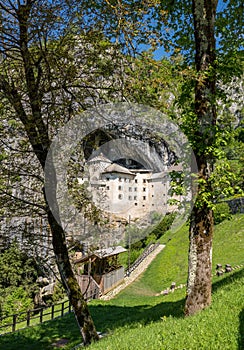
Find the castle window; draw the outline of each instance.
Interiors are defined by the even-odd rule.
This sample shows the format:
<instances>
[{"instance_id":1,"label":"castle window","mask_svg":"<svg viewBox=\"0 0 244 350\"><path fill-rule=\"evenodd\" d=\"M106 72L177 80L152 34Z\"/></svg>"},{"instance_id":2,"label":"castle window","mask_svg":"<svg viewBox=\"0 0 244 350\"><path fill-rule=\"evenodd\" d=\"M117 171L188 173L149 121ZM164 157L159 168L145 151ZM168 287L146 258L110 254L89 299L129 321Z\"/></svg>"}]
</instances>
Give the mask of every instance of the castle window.
<instances>
[{"instance_id":1,"label":"castle window","mask_svg":"<svg viewBox=\"0 0 244 350\"><path fill-rule=\"evenodd\" d=\"M119 198L120 200L123 198L122 194L119 194L118 196L118 200Z\"/></svg>"},{"instance_id":2,"label":"castle window","mask_svg":"<svg viewBox=\"0 0 244 350\"><path fill-rule=\"evenodd\" d=\"M122 190L122 186L118 186L118 190Z\"/></svg>"},{"instance_id":3,"label":"castle window","mask_svg":"<svg viewBox=\"0 0 244 350\"><path fill-rule=\"evenodd\" d=\"M143 200L146 200L146 196L143 196Z\"/></svg>"}]
</instances>

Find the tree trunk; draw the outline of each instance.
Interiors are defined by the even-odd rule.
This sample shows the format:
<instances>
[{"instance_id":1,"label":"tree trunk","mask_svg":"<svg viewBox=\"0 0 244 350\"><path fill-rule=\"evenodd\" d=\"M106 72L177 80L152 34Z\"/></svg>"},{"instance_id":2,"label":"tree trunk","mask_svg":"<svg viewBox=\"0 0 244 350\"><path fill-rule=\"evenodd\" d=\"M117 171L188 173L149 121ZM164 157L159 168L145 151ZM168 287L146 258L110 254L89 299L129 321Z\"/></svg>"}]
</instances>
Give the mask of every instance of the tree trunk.
<instances>
[{"instance_id":1,"label":"tree trunk","mask_svg":"<svg viewBox=\"0 0 244 350\"><path fill-rule=\"evenodd\" d=\"M68 294L69 299L73 308L74 313L83 339L84 345L87 345L91 343L91 341L95 341L99 339L98 335L95 328L93 321L89 312L87 303L84 301L82 293L76 278L73 272L70 262L68 254L68 250L65 241L65 235L62 227L58 224L51 211L48 211L48 221L51 229L52 235L53 247L56 259L56 262L59 270L63 285Z\"/></svg>"},{"instance_id":2,"label":"tree trunk","mask_svg":"<svg viewBox=\"0 0 244 350\"><path fill-rule=\"evenodd\" d=\"M91 341L95 341L99 339L93 321L89 312L87 304L83 297L83 295L77 280L74 274L69 258L65 234L64 230L61 225L61 221L59 215L59 209L57 201L57 180L56 169L53 160L51 148L50 151L50 157L46 156L45 169L45 191L44 196L47 206L48 220L52 234L52 243L57 265L59 270L63 285L68 295L71 304L83 339L84 345L89 345ZM49 202L47 199L46 194L49 194Z\"/></svg>"},{"instance_id":3,"label":"tree trunk","mask_svg":"<svg viewBox=\"0 0 244 350\"><path fill-rule=\"evenodd\" d=\"M198 174L199 186L196 195L196 201L191 214L189 237L190 241L189 252L189 259L187 293L185 308L185 315L191 315L210 305L211 301L212 248L213 230L213 214L211 208L211 185L209 181L209 177L213 161L210 150L215 140L214 128L216 121L215 93L216 87L215 64L215 41L214 30L217 0L192 0L194 24L194 29L196 52L195 58L196 68L198 74L195 86L195 112L198 122L198 130L195 130L195 146L194 150L198 168Z\"/></svg>"},{"instance_id":4,"label":"tree trunk","mask_svg":"<svg viewBox=\"0 0 244 350\"><path fill-rule=\"evenodd\" d=\"M187 316L192 315L210 305L211 301L211 284L212 262L212 250L213 228L213 215L211 210L207 206L203 208L194 207L191 216L190 230L189 235L190 243L188 260L188 272L187 295L185 309L185 313Z\"/></svg>"}]
</instances>

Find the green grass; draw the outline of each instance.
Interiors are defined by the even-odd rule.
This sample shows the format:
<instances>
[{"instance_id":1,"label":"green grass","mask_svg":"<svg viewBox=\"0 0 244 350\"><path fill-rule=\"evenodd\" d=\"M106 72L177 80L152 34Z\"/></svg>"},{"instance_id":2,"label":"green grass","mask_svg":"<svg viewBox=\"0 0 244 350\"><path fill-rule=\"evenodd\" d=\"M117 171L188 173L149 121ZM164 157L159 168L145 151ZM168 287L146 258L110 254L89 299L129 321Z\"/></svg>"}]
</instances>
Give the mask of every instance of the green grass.
<instances>
[{"instance_id":1,"label":"green grass","mask_svg":"<svg viewBox=\"0 0 244 350\"><path fill-rule=\"evenodd\" d=\"M88 349L97 350L105 350L114 349L123 350L127 349L140 350L146 349L155 350L165 349L180 350L197 350L201 349L210 350L227 350L242 349L241 344L243 338L241 339L244 329L243 298L243 286L244 274L237 272L231 276L222 279L221 283L217 282L214 287L213 300L212 306L193 317L189 318L183 318L182 308L184 303L184 293L181 291L160 299L158 305L148 307L148 314L152 317L145 320L143 309L140 318L136 323L131 322L131 317L128 323L115 329L111 335L106 337L96 344L91 345ZM133 316L138 315L138 307L131 307L131 313Z\"/></svg>"},{"instance_id":2,"label":"green grass","mask_svg":"<svg viewBox=\"0 0 244 350\"><path fill-rule=\"evenodd\" d=\"M79 331L74 318L73 314L66 315L68 316L51 321L46 322L40 325L28 328L24 330L2 336L0 336L0 349L7 350L37 350L56 349L52 344L59 339L64 338L69 339L69 345L64 349L71 349L78 343L79 337Z\"/></svg>"},{"instance_id":3,"label":"green grass","mask_svg":"<svg viewBox=\"0 0 244 350\"><path fill-rule=\"evenodd\" d=\"M188 232L185 226L180 231L174 234L167 232L160 240L168 245L155 259L144 274L115 298L109 301L94 300L89 305L98 330L107 335L96 344L92 344L88 349L113 350L141 350L145 349L154 350L184 350L206 350L231 350L244 348L243 339L239 334L244 334L243 288L244 284L244 270L237 270L230 274L213 278L213 301L211 307L190 318L184 318L183 310L184 306L185 290L180 289L166 296L154 296L160 291L170 286L172 280L178 284L186 282L187 270ZM81 341L73 314L69 316L18 332L0 337L0 349L11 350L15 349L28 350L55 349L54 341L63 338L69 339L68 345L63 349L71 349ZM216 226L214 238L213 255L213 272L217 263L235 265L244 263L243 253L244 249L244 215L235 215L230 221L226 221Z\"/></svg>"}]
</instances>

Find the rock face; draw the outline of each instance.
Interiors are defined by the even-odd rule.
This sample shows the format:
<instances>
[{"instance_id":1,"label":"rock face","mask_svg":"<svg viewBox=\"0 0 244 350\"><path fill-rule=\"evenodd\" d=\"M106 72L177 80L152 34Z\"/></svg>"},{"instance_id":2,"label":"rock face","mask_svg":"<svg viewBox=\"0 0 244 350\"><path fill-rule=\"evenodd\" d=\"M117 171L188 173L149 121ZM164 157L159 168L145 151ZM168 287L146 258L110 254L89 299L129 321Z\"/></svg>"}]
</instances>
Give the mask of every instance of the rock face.
<instances>
[{"instance_id":1,"label":"rock face","mask_svg":"<svg viewBox=\"0 0 244 350\"><path fill-rule=\"evenodd\" d=\"M226 201L226 202L229 206L232 214L240 213L244 213L244 197L240 197L242 198L238 198Z\"/></svg>"},{"instance_id":2,"label":"rock face","mask_svg":"<svg viewBox=\"0 0 244 350\"><path fill-rule=\"evenodd\" d=\"M19 244L21 248L38 255L40 257L44 257L48 255L50 247L51 239L51 234L47 222L44 218L34 217L20 217L0 218L0 245L2 249L9 244L15 238Z\"/></svg>"},{"instance_id":3,"label":"rock face","mask_svg":"<svg viewBox=\"0 0 244 350\"><path fill-rule=\"evenodd\" d=\"M161 160L162 164L168 166L174 164L177 159L176 155L170 148L170 147L163 137L159 139L158 135L151 130L147 129L143 129L140 125L126 124L119 124L114 126L108 127L109 131L113 134L115 138L124 137L129 144L129 148L125 143L125 147L121 151L122 155L128 155L128 147L130 157L127 156L126 158L136 159L141 158L141 163L146 164L145 168L150 168L150 164L157 164L159 159ZM157 172L163 169L159 167L158 169L153 169ZM136 141L140 141L139 147L137 147ZM135 147L133 147L133 143L135 143ZM121 143L119 147L123 147Z\"/></svg>"},{"instance_id":4,"label":"rock face","mask_svg":"<svg viewBox=\"0 0 244 350\"><path fill-rule=\"evenodd\" d=\"M111 159L123 160L129 158L140 164L146 168L154 168L154 171L162 171L164 166L168 166L174 163L176 159L176 155L170 149L168 144L162 139L156 138L150 130L144 130L139 126L121 124L117 125L109 125L102 131L98 130L96 135L90 141L85 143L91 145L97 141L99 146L105 147L105 153L110 151ZM52 247L52 238L47 221L44 215L42 217L16 216L9 211L4 217L0 218L0 249L6 247L13 239L17 240L21 248L26 250L29 254L43 260L49 265L52 261L53 254ZM122 220L117 221L111 215L110 222L107 226L107 233L108 241L118 243L121 238L121 231L125 229L127 222ZM87 231L87 236L92 235L95 237L99 232L99 228L94 227L94 224L90 224L84 218L84 231ZM28 184L25 177L22 183L28 188L33 188L33 183ZM123 140L113 147L112 148L108 141ZM87 155L87 161L91 153L91 149L85 149L84 153ZM79 239L79 237L69 237L69 239ZM37 191L41 189L36 185ZM109 149L106 151L106 144ZM25 196L24 192L20 195Z\"/></svg>"},{"instance_id":5,"label":"rock face","mask_svg":"<svg viewBox=\"0 0 244 350\"><path fill-rule=\"evenodd\" d=\"M45 218L33 217L13 217L11 218L1 218L0 223L0 249L5 249L14 239L18 242L20 249L24 250L29 256L35 257L36 261L40 263L44 274L49 276L53 276L52 270L55 269L54 256L52 248L52 240L51 233L49 227Z\"/></svg>"},{"instance_id":6,"label":"rock face","mask_svg":"<svg viewBox=\"0 0 244 350\"><path fill-rule=\"evenodd\" d=\"M39 291L36 294L34 299L35 307L36 308L43 307L47 306L45 299L52 296L54 291L55 286L55 282L50 282L47 278L40 276L36 281L39 287Z\"/></svg>"}]
</instances>

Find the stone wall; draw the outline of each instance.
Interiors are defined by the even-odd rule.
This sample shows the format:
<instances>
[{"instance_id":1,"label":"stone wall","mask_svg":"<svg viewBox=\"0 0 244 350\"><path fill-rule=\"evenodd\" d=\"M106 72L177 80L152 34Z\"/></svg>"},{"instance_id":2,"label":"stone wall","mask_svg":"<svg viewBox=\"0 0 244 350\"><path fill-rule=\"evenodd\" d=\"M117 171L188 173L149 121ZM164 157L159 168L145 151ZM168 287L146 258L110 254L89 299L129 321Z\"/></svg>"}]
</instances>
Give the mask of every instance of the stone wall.
<instances>
[{"instance_id":1,"label":"stone wall","mask_svg":"<svg viewBox=\"0 0 244 350\"><path fill-rule=\"evenodd\" d=\"M242 198L236 198L231 200L227 200L226 202L229 206L232 214L240 213L244 213L244 197L240 197Z\"/></svg>"}]
</instances>

